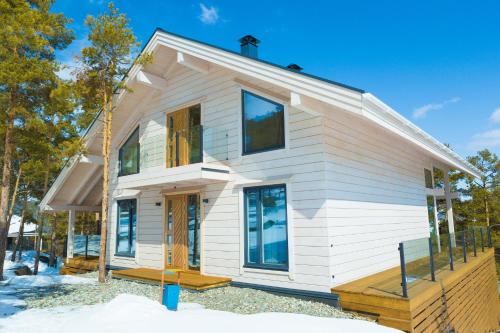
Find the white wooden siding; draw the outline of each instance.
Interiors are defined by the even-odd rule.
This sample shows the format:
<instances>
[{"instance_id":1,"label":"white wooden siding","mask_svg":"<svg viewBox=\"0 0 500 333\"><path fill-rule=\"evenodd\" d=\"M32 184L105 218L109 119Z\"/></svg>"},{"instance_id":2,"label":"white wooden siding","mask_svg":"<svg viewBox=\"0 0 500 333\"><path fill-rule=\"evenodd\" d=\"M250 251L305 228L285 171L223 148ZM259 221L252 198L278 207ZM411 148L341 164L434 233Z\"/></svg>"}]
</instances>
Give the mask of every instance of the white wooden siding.
<instances>
[{"instance_id":1,"label":"white wooden siding","mask_svg":"<svg viewBox=\"0 0 500 333\"><path fill-rule=\"evenodd\" d=\"M326 177L328 216L328 232L331 244L330 261L332 275L334 275L333 285L337 285L399 265L398 243L404 240L428 236L429 232L423 171L424 166L430 163L428 158L406 142L361 119L336 110L324 118L326 153Z\"/></svg>"},{"instance_id":2,"label":"white wooden siding","mask_svg":"<svg viewBox=\"0 0 500 333\"><path fill-rule=\"evenodd\" d=\"M241 156L241 88L230 72L218 68L205 75L180 67L170 74L166 91L156 95L138 111L144 113L139 123L141 147L146 155L141 163L141 173L147 174L158 167L165 167L166 113L196 102L202 104L202 123L206 132L204 163L225 164L231 168L232 181L202 187L200 194L208 203L202 203L202 270L204 274L231 277L234 281L327 292L334 285L345 282L397 265L398 256L397 243L402 240L426 235L428 231L423 168L432 162L411 146L365 121L335 109L321 118L287 106L287 149L245 156ZM288 185L289 223L291 234L290 273L256 270L243 268L243 228L241 200L242 183L253 184L260 181L272 182L273 178ZM116 204L112 206L110 213L110 256L112 265L131 267L161 267L163 258L163 232L164 206L156 206L155 202L163 202L161 189L141 191L139 197L136 257L131 259L114 256L116 225ZM112 157L112 197L119 196L122 191L116 188L117 155L115 151ZM287 96L286 92L274 89L276 93Z\"/></svg>"}]
</instances>

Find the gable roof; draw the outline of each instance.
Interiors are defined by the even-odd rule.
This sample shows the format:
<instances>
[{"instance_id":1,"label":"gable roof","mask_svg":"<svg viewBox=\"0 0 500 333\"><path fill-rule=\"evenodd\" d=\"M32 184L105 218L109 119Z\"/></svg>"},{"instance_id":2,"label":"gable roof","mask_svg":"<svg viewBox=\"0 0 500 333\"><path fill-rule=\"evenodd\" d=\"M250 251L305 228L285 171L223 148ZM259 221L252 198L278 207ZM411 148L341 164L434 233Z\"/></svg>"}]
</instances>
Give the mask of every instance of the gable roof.
<instances>
[{"instance_id":1,"label":"gable roof","mask_svg":"<svg viewBox=\"0 0 500 333\"><path fill-rule=\"evenodd\" d=\"M158 26L154 32L161 32L187 40L204 45L214 48L246 58L268 65L293 73L306 77L318 80L341 87L355 91L361 93L366 92L362 89L338 82L322 77L311 74L301 71L294 70L282 65L274 63L258 58L250 57L235 51L208 43L192 38L180 35L166 30L159 27ZM154 36L154 34L149 38L151 39Z\"/></svg>"},{"instance_id":2,"label":"gable roof","mask_svg":"<svg viewBox=\"0 0 500 333\"><path fill-rule=\"evenodd\" d=\"M373 95L358 88L307 73L296 71L280 65L257 58L248 57L240 53L187 37L176 34L157 27L138 56L142 54L151 52L160 45L190 56L266 82L286 89L299 96L304 96L305 100L319 102L320 107L324 105L331 106L353 113L372 122L412 143L446 165L462 170L476 177L481 177L481 172L463 158L401 115ZM78 162L78 156L74 156L64 167L40 204L40 208L45 206L51 197L57 184L61 184L70 172L74 164ZM99 112L81 139L85 140L98 132L100 122L96 120L101 116ZM129 70L123 80L125 84L133 80L142 69L141 65L135 64ZM128 93L127 90L116 91L118 97L115 106L118 107L123 96Z\"/></svg>"}]
</instances>

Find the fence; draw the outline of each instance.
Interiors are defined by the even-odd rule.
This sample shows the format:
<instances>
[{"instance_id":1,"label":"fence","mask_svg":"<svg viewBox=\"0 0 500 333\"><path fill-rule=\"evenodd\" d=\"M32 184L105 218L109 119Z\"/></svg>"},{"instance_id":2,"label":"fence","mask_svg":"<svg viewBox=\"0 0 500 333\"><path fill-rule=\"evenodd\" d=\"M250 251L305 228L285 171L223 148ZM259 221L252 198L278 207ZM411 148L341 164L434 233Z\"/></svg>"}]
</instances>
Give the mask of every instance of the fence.
<instances>
[{"instance_id":1,"label":"fence","mask_svg":"<svg viewBox=\"0 0 500 333\"><path fill-rule=\"evenodd\" d=\"M413 283L422 280L436 281L436 271L445 269L454 270L457 263L467 263L470 258L478 256L478 252L484 252L486 247L492 247L492 231L490 227L475 227L459 232L431 237L410 240L399 243L399 247L401 274L401 284L403 297L408 297L408 287Z\"/></svg>"},{"instance_id":2,"label":"fence","mask_svg":"<svg viewBox=\"0 0 500 333\"><path fill-rule=\"evenodd\" d=\"M75 256L83 256L86 258L91 257L95 257L99 256L100 248L100 235L74 235L73 254Z\"/></svg>"}]
</instances>

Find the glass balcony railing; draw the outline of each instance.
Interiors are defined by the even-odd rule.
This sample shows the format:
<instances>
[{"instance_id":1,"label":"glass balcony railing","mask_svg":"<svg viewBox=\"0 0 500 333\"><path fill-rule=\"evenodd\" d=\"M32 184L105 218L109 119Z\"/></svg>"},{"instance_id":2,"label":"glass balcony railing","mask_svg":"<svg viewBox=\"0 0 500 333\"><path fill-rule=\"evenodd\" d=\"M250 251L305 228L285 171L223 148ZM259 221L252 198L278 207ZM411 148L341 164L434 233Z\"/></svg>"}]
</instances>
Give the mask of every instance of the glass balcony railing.
<instances>
[{"instance_id":1,"label":"glass balcony railing","mask_svg":"<svg viewBox=\"0 0 500 333\"><path fill-rule=\"evenodd\" d=\"M485 252L485 248L491 247L491 228L481 227L474 227L450 234L434 235L428 238L422 238L405 241L399 243L400 264L402 281L401 283L403 296L408 298L408 289L412 284L422 280L435 281L437 272L444 270L455 270L458 265L465 264L480 253Z\"/></svg>"},{"instance_id":2,"label":"glass balcony railing","mask_svg":"<svg viewBox=\"0 0 500 333\"><path fill-rule=\"evenodd\" d=\"M74 235L73 252L73 256L84 256L85 258L90 257L98 257L100 252L100 235Z\"/></svg>"},{"instance_id":3,"label":"glass balcony railing","mask_svg":"<svg viewBox=\"0 0 500 333\"><path fill-rule=\"evenodd\" d=\"M153 167L158 167L164 164L169 168L186 165L204 162L219 162L228 160L228 133L225 129L206 127L199 125L184 129L173 131L165 139L165 135L157 135L144 138L141 143L141 170Z\"/></svg>"}]
</instances>

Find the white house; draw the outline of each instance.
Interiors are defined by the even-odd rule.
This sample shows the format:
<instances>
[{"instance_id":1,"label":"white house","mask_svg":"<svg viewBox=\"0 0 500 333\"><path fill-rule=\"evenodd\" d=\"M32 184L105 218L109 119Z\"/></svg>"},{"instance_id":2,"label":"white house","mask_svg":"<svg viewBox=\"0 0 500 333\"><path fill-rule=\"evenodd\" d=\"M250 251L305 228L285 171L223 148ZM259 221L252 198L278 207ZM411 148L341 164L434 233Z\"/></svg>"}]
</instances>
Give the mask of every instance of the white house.
<instances>
[{"instance_id":1,"label":"white house","mask_svg":"<svg viewBox=\"0 0 500 333\"><path fill-rule=\"evenodd\" d=\"M108 264L113 269L136 267L158 268L175 266L188 270L199 270L201 274L228 277L237 282L310 291L329 292L331 287L399 265L398 242L428 236L436 227L434 208L435 197L442 196L447 199L449 228L454 231L450 189L446 175L449 169L458 169L478 177L480 172L451 150L423 131L371 94L358 89L303 73L298 66L283 67L258 59L258 41L249 35L241 39L241 54L157 29L142 51L153 53L154 62L143 67L135 65L124 81L133 91L123 91L117 96L113 124L108 245ZM73 158L64 168L40 205L43 210L69 211L69 235L71 240L76 211L100 211L102 185L101 122L96 120L84 135L87 153ZM435 188L432 173L437 168L445 172L444 189Z\"/></svg>"}]
</instances>

